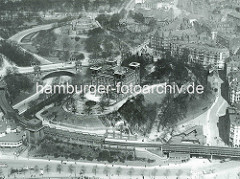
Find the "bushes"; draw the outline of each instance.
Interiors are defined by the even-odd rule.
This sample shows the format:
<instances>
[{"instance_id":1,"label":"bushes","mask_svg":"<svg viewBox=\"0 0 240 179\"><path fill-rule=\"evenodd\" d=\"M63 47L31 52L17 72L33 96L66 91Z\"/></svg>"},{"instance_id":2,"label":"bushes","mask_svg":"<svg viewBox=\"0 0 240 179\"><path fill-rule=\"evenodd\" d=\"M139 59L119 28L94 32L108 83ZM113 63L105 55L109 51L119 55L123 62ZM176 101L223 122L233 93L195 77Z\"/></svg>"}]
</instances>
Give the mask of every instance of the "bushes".
<instances>
[{"instance_id":1,"label":"bushes","mask_svg":"<svg viewBox=\"0 0 240 179\"><path fill-rule=\"evenodd\" d=\"M16 44L10 43L6 41L3 41L2 45L0 47L0 53L4 54L8 59L16 64L16 65L25 67L26 66L30 66L34 63L35 64L40 64L40 63L33 55L28 52L24 52L21 48L21 47Z\"/></svg>"},{"instance_id":2,"label":"bushes","mask_svg":"<svg viewBox=\"0 0 240 179\"><path fill-rule=\"evenodd\" d=\"M33 86L33 82L25 75L20 74L8 73L7 76L4 77L4 79L7 84L7 88L10 95L10 99L13 100L19 95L21 91L29 91Z\"/></svg>"},{"instance_id":3,"label":"bushes","mask_svg":"<svg viewBox=\"0 0 240 179\"><path fill-rule=\"evenodd\" d=\"M52 30L52 29L50 30L44 30L40 31L38 35L34 38L33 42L34 46L37 46L38 48L38 54L42 55L43 56L49 56L49 54L53 51L54 45L55 47L56 36Z\"/></svg>"},{"instance_id":4,"label":"bushes","mask_svg":"<svg viewBox=\"0 0 240 179\"><path fill-rule=\"evenodd\" d=\"M126 159L128 159L132 161L134 157L133 151L123 151L117 150L111 151L102 149L99 147L75 144L63 143L60 141L54 140L49 137L44 140L44 141L41 145L41 149L40 149L43 156L46 154L46 155L50 155L54 156L54 158L62 157L74 159L74 160L85 159L89 161L96 159L99 161L107 161L110 163L119 161L124 163ZM36 152L39 154L39 151Z\"/></svg>"},{"instance_id":5,"label":"bushes","mask_svg":"<svg viewBox=\"0 0 240 179\"><path fill-rule=\"evenodd\" d=\"M37 104L29 109L23 114L25 118L31 118L31 114L32 115L44 108L46 106L56 102L56 103L60 102L64 99L65 95L63 94L55 94L53 95L46 100L43 101L38 104Z\"/></svg>"}]
</instances>

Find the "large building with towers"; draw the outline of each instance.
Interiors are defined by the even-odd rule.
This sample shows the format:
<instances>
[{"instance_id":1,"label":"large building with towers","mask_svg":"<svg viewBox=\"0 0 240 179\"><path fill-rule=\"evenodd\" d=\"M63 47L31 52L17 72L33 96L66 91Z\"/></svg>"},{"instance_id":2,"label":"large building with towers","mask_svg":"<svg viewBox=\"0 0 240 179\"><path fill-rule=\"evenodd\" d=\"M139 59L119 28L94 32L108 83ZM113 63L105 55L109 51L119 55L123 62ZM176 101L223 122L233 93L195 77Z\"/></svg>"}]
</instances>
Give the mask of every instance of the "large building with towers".
<instances>
[{"instance_id":1,"label":"large building with towers","mask_svg":"<svg viewBox=\"0 0 240 179\"><path fill-rule=\"evenodd\" d=\"M129 95L130 94L123 94L120 90L120 93L117 89L117 88L121 88L125 86L130 86L130 85L134 86L140 84L140 64L136 62L131 62L128 67L120 66L122 65L110 64L110 63L100 66L94 66L90 68L91 72L91 85L95 85L97 86L101 85L105 86L109 85L110 87L110 91L105 95L108 97L117 100L117 101Z\"/></svg>"}]
</instances>

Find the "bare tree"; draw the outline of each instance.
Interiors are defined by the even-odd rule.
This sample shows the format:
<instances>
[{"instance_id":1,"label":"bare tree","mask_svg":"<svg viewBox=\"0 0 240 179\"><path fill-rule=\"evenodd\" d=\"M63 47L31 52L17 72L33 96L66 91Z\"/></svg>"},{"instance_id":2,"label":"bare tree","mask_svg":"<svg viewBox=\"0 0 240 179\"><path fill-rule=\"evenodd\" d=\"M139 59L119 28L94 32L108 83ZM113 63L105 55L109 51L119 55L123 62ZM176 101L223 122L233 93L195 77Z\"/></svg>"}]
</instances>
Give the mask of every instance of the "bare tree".
<instances>
[{"instance_id":1,"label":"bare tree","mask_svg":"<svg viewBox=\"0 0 240 179\"><path fill-rule=\"evenodd\" d=\"M39 172L39 168L36 164L34 167L34 172L37 173Z\"/></svg>"},{"instance_id":2,"label":"bare tree","mask_svg":"<svg viewBox=\"0 0 240 179\"><path fill-rule=\"evenodd\" d=\"M106 168L105 166L103 171L106 175L107 177L109 173L109 167L106 166Z\"/></svg>"},{"instance_id":3,"label":"bare tree","mask_svg":"<svg viewBox=\"0 0 240 179\"><path fill-rule=\"evenodd\" d=\"M134 169L132 168L130 168L128 172L128 175L131 176L133 175Z\"/></svg>"},{"instance_id":4,"label":"bare tree","mask_svg":"<svg viewBox=\"0 0 240 179\"><path fill-rule=\"evenodd\" d=\"M177 177L180 177L183 173L184 172L180 169L179 169L176 174Z\"/></svg>"},{"instance_id":5,"label":"bare tree","mask_svg":"<svg viewBox=\"0 0 240 179\"><path fill-rule=\"evenodd\" d=\"M60 164L58 164L56 169L57 171L57 172L61 173L63 168L62 169L62 165Z\"/></svg>"},{"instance_id":6,"label":"bare tree","mask_svg":"<svg viewBox=\"0 0 240 179\"><path fill-rule=\"evenodd\" d=\"M140 173L143 177L143 174L144 176L145 170L141 170Z\"/></svg>"},{"instance_id":7,"label":"bare tree","mask_svg":"<svg viewBox=\"0 0 240 179\"><path fill-rule=\"evenodd\" d=\"M93 166L92 170L92 174L93 172L96 176L97 170L97 165L95 166Z\"/></svg>"},{"instance_id":8,"label":"bare tree","mask_svg":"<svg viewBox=\"0 0 240 179\"><path fill-rule=\"evenodd\" d=\"M118 167L116 170L116 174L119 176L121 174L122 168Z\"/></svg>"},{"instance_id":9,"label":"bare tree","mask_svg":"<svg viewBox=\"0 0 240 179\"><path fill-rule=\"evenodd\" d=\"M80 175L81 175L85 174L86 170L87 169L83 166L82 166L80 171Z\"/></svg>"},{"instance_id":10,"label":"bare tree","mask_svg":"<svg viewBox=\"0 0 240 179\"><path fill-rule=\"evenodd\" d=\"M73 165L69 165L68 169L69 173L73 174L72 173L74 172L75 168Z\"/></svg>"},{"instance_id":11,"label":"bare tree","mask_svg":"<svg viewBox=\"0 0 240 179\"><path fill-rule=\"evenodd\" d=\"M238 175L238 179L240 179L240 172L238 172L237 177Z\"/></svg>"},{"instance_id":12,"label":"bare tree","mask_svg":"<svg viewBox=\"0 0 240 179\"><path fill-rule=\"evenodd\" d=\"M163 174L167 179L170 174L170 170L169 169L165 170L165 172Z\"/></svg>"},{"instance_id":13,"label":"bare tree","mask_svg":"<svg viewBox=\"0 0 240 179\"><path fill-rule=\"evenodd\" d=\"M1 167L0 170L0 177L3 176L3 171Z\"/></svg>"},{"instance_id":14,"label":"bare tree","mask_svg":"<svg viewBox=\"0 0 240 179\"><path fill-rule=\"evenodd\" d=\"M45 167L45 171L48 173L49 173L51 169L50 167L51 166L47 164Z\"/></svg>"},{"instance_id":15,"label":"bare tree","mask_svg":"<svg viewBox=\"0 0 240 179\"><path fill-rule=\"evenodd\" d=\"M154 168L151 174L151 175L155 177L157 174L157 170L158 169Z\"/></svg>"}]
</instances>

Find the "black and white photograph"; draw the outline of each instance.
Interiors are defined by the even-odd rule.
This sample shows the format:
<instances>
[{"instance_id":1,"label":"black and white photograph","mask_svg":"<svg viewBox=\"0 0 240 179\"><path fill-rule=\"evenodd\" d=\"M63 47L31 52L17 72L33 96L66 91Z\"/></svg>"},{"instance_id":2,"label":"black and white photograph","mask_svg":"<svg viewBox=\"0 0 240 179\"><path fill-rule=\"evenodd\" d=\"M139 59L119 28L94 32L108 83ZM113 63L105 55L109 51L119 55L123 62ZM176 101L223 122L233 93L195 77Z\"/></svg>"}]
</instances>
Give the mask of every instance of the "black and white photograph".
<instances>
[{"instance_id":1,"label":"black and white photograph","mask_svg":"<svg viewBox=\"0 0 240 179\"><path fill-rule=\"evenodd\" d=\"M0 0L0 179L240 179L240 0Z\"/></svg>"}]
</instances>

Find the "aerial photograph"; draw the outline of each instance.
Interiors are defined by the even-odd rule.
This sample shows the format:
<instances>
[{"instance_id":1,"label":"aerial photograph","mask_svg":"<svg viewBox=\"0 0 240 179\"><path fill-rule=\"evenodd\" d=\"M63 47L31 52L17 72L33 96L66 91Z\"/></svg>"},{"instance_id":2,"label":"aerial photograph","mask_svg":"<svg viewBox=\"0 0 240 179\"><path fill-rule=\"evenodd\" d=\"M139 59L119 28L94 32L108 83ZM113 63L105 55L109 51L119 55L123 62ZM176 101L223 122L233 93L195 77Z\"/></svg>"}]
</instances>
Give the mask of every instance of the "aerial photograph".
<instances>
[{"instance_id":1,"label":"aerial photograph","mask_svg":"<svg viewBox=\"0 0 240 179\"><path fill-rule=\"evenodd\" d=\"M0 0L0 179L175 179L240 179L240 0Z\"/></svg>"}]
</instances>

